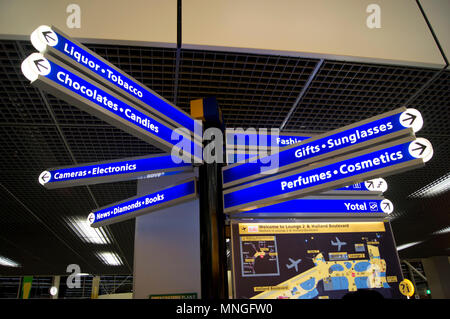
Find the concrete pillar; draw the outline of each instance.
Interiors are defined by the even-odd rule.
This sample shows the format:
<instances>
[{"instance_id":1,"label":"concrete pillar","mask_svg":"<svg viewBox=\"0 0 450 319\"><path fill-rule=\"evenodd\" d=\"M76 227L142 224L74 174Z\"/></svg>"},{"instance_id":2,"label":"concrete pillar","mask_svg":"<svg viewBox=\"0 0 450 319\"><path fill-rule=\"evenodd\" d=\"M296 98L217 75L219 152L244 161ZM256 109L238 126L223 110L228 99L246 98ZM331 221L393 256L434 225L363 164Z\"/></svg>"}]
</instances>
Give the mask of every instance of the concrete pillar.
<instances>
[{"instance_id":1,"label":"concrete pillar","mask_svg":"<svg viewBox=\"0 0 450 319\"><path fill-rule=\"evenodd\" d=\"M450 299L450 265L448 256L435 256L428 258L422 259L422 262L427 279L429 288L431 291L431 295L433 299Z\"/></svg>"},{"instance_id":2,"label":"concrete pillar","mask_svg":"<svg viewBox=\"0 0 450 319\"><path fill-rule=\"evenodd\" d=\"M56 289L56 294L52 295L51 298L54 299L58 299L59 294L60 280L60 276L54 276L53 279L52 283L52 287L55 287Z\"/></svg>"},{"instance_id":3,"label":"concrete pillar","mask_svg":"<svg viewBox=\"0 0 450 319\"><path fill-rule=\"evenodd\" d=\"M134 260L133 298L146 299L151 295L195 293L200 298L201 283L200 278L200 237L199 214L199 200L196 199L147 214L136 218ZM153 179L138 180L138 195L154 192L164 187L176 184L193 176L192 171Z\"/></svg>"},{"instance_id":4,"label":"concrete pillar","mask_svg":"<svg viewBox=\"0 0 450 319\"><path fill-rule=\"evenodd\" d=\"M91 295L91 299L98 299L99 292L100 276L94 276L92 282Z\"/></svg>"}]
</instances>

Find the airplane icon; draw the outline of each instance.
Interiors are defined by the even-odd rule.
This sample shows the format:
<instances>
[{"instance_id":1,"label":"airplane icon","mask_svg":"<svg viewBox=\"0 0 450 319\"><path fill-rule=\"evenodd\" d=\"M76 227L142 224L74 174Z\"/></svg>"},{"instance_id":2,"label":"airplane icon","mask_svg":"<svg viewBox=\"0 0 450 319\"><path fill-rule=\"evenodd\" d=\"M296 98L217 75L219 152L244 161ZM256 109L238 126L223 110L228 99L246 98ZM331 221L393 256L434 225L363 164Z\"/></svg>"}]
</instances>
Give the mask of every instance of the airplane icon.
<instances>
[{"instance_id":1,"label":"airplane icon","mask_svg":"<svg viewBox=\"0 0 450 319\"><path fill-rule=\"evenodd\" d=\"M335 242L331 240L331 245L334 246L338 246L338 251L342 250L341 249L341 246L348 244L345 242L341 242L336 236L336 242Z\"/></svg>"},{"instance_id":2,"label":"airplane icon","mask_svg":"<svg viewBox=\"0 0 450 319\"><path fill-rule=\"evenodd\" d=\"M303 259L293 260L292 258L288 258L290 262L290 264L286 264L286 266L288 269L292 269L294 266L297 273L298 271L298 265L301 261Z\"/></svg>"}]
</instances>

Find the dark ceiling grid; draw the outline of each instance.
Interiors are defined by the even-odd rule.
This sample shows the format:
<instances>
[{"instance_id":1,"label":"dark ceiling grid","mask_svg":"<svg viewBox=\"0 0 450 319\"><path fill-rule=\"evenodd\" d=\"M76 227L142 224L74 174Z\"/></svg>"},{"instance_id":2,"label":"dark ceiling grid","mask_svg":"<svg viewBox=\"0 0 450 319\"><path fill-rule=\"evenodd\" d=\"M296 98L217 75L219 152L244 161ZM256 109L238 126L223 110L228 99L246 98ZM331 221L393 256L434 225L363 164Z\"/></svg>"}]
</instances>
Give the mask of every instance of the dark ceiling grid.
<instances>
[{"instance_id":1,"label":"dark ceiling grid","mask_svg":"<svg viewBox=\"0 0 450 319\"><path fill-rule=\"evenodd\" d=\"M18 77L16 72L20 71L20 67L22 60L18 52L19 50L15 41L0 41L0 103L1 107L0 118L0 123L8 125L13 124L47 123L51 120L50 115L46 109L37 89L30 87L27 79L23 76Z\"/></svg>"},{"instance_id":2,"label":"dark ceiling grid","mask_svg":"<svg viewBox=\"0 0 450 319\"><path fill-rule=\"evenodd\" d=\"M73 163L66 151L67 150L61 140L57 130L57 124L49 118L48 121L56 125L52 126L33 126L32 120L38 116L28 118L28 126L9 127L1 127L5 132L2 137L4 148L12 146L13 150L2 157L2 180L7 186L9 181L13 183L8 189L12 189L13 193L17 193L15 186L20 185L19 193L26 197L28 203L33 202L33 210L39 210L39 204L46 203L52 203L54 207L63 202L69 205L53 210L43 210L42 215L49 211L56 213L47 220L43 216L39 215L47 226L56 231L55 235L67 237L66 232L71 233L74 238L68 245L73 248L80 241L66 225L63 212L74 213L74 207L79 207L81 203L89 201L89 195L85 194L78 198L75 190L61 190L61 192L70 194L63 201L61 195L49 199L42 187L36 183L39 172L45 168L71 164ZM16 59L9 55L8 62L17 60L15 65L8 70L8 82L14 84L13 77L21 80L15 81L23 84L23 77L20 71L20 60L17 56L20 56L21 48L16 48ZM9 99L20 99L20 92L14 91L8 94ZM41 236L41 246L49 245L50 236ZM96 258L89 262L97 265L104 269L104 265ZM83 209L83 215L95 207L92 203ZM41 107L40 112L45 114L45 103L35 103ZM24 92L36 90L27 83ZM56 157L60 160L46 161L46 157ZM22 177L25 182L21 185L20 179L25 169L26 175ZM10 43L10 47L20 46L20 43ZM19 135L15 139L10 137L13 132ZM6 170L9 168L17 168L16 171ZM42 135L43 132L52 131L48 134ZM18 166L19 161L27 161ZM85 251L86 247L81 247L80 251ZM93 271L98 267L88 267ZM17 167L8 167L8 165L17 165ZM21 228L27 229L22 223ZM11 103L1 103L5 106ZM44 156L44 161L38 160ZM11 234L16 234L20 236L20 232ZM61 158L61 154L67 154ZM9 155L15 158L7 158ZM36 163L34 166L30 161Z\"/></svg>"},{"instance_id":3,"label":"dark ceiling grid","mask_svg":"<svg viewBox=\"0 0 450 319\"><path fill-rule=\"evenodd\" d=\"M84 267L85 269L94 270L90 265L89 256L85 256L79 255L88 248L84 246L80 242L74 241L75 237L61 221L61 203L53 199L48 200L45 195L38 198L26 197L26 203L9 190L2 187L3 190L13 198L9 199L20 205L24 213L34 217L31 222L13 222L2 225L2 235L9 239L17 247L22 247L26 250L38 253L41 260L34 265L36 268L36 273L44 274L50 271L53 273L63 273L68 264L76 263ZM71 197L75 194L67 194L68 202L78 199ZM48 261L51 261L51 266L46 269L41 267L48 266ZM25 262L24 267L23 272L30 264ZM66 207L66 211L70 211L70 208ZM7 242L2 244L8 246ZM35 193L32 189L30 193ZM1 213L6 213L3 209ZM83 199L86 195L80 197ZM24 259L19 257L18 260Z\"/></svg>"},{"instance_id":4,"label":"dark ceiling grid","mask_svg":"<svg viewBox=\"0 0 450 319\"><path fill-rule=\"evenodd\" d=\"M180 107L189 108L190 100L215 95L222 110L227 127L278 127L291 107L318 60L287 57L231 53L188 50L183 50L181 58L178 100Z\"/></svg>"},{"instance_id":5,"label":"dark ceiling grid","mask_svg":"<svg viewBox=\"0 0 450 319\"><path fill-rule=\"evenodd\" d=\"M325 132L402 106L406 101L408 96L416 92L426 81L432 77L436 70L407 67L367 64L326 60L321 68L286 126L286 130L297 131Z\"/></svg>"},{"instance_id":6,"label":"dark ceiling grid","mask_svg":"<svg viewBox=\"0 0 450 319\"><path fill-rule=\"evenodd\" d=\"M450 137L450 125L449 121L450 117L450 71L440 72L440 75L423 91L412 101L410 103L410 107L416 108L423 114L424 120L424 126L420 133L422 134L439 135Z\"/></svg>"}]
</instances>

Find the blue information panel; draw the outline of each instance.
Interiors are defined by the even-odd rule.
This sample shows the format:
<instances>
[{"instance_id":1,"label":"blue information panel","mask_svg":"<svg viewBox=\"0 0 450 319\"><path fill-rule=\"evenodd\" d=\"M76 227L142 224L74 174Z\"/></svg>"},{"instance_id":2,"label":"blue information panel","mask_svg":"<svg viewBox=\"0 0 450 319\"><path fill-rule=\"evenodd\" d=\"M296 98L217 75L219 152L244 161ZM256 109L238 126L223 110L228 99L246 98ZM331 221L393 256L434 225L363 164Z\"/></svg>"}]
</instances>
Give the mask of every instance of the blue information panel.
<instances>
[{"instance_id":1,"label":"blue information panel","mask_svg":"<svg viewBox=\"0 0 450 319\"><path fill-rule=\"evenodd\" d=\"M129 75L125 73L102 58L95 53L76 41L71 39L60 31L53 27L41 26L33 32L31 38L32 42L36 49L42 53L47 52L60 58L72 65L87 75L94 74L112 89L117 90L126 97L131 96L146 105L149 111L168 120L176 127L184 127L197 136L201 141L202 131L201 121L196 121L188 114L139 82ZM89 73L85 73L86 69Z\"/></svg>"},{"instance_id":2,"label":"blue information panel","mask_svg":"<svg viewBox=\"0 0 450 319\"><path fill-rule=\"evenodd\" d=\"M155 155L143 157L132 158L73 166L69 166L60 168L49 169L41 173L39 177L39 182L45 187L49 189L72 186L86 185L100 183L119 181L135 178L146 175L155 174L161 176L167 172L179 171L192 169L192 165L184 162L177 163L173 162L170 155L164 154L162 155Z\"/></svg>"},{"instance_id":3,"label":"blue information panel","mask_svg":"<svg viewBox=\"0 0 450 319\"><path fill-rule=\"evenodd\" d=\"M432 145L426 140L421 138L413 141L411 137L403 139L370 149L333 159L311 167L296 170L259 181L224 191L224 213L233 213L256 208L296 198L303 197L314 192L319 192L340 187L355 181L373 178L377 176L383 176L423 166L425 161L430 159L432 155Z\"/></svg>"},{"instance_id":4,"label":"blue information panel","mask_svg":"<svg viewBox=\"0 0 450 319\"><path fill-rule=\"evenodd\" d=\"M94 115L99 117L109 123L122 129L135 136L160 148L169 153L176 149L176 153L187 162L201 162L202 152L202 144L193 141L187 136L180 135L174 132L174 128L164 123L140 108L136 107L120 98L112 92L98 84L94 85L84 76L69 67L60 65L50 58L44 58L41 54L33 53L22 64L22 71L31 80L33 85L37 86ZM183 149L183 153L179 155L180 145Z\"/></svg>"},{"instance_id":5,"label":"blue information panel","mask_svg":"<svg viewBox=\"0 0 450 319\"><path fill-rule=\"evenodd\" d=\"M195 178L174 186L163 189L159 191L142 196L137 196L115 204L95 210L88 216L88 220L92 227L97 227L125 220L163 208L171 206L194 198L197 196L196 182Z\"/></svg>"},{"instance_id":6,"label":"blue information panel","mask_svg":"<svg viewBox=\"0 0 450 319\"><path fill-rule=\"evenodd\" d=\"M233 218L240 217L284 217L328 215L333 215L352 216L359 215L364 216L382 214L390 214L393 209L393 205L389 200L381 198L359 199L338 198L340 197L328 198L307 197L300 199L296 199L247 211L233 215Z\"/></svg>"},{"instance_id":7,"label":"blue information panel","mask_svg":"<svg viewBox=\"0 0 450 319\"><path fill-rule=\"evenodd\" d=\"M277 173L308 164L312 162L325 159L334 156L368 147L372 145L396 138L413 135L413 129L421 129L414 124L419 123L420 112L412 109L401 108L361 122L356 123L328 133L322 134L299 143L281 149L279 153L272 154L249 162L232 164L223 168L223 184L224 188L240 184L249 181L270 176L269 174L272 170ZM414 115L414 118L407 115Z\"/></svg>"}]
</instances>

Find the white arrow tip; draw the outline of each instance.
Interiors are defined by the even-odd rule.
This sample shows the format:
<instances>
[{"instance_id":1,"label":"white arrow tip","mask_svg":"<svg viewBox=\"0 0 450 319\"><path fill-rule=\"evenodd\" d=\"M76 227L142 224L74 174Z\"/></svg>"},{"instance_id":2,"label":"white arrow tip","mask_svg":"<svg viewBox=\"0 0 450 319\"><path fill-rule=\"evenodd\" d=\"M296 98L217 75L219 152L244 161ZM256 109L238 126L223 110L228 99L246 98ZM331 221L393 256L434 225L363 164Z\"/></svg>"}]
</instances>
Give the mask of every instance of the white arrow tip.
<instances>
[{"instance_id":1,"label":"white arrow tip","mask_svg":"<svg viewBox=\"0 0 450 319\"><path fill-rule=\"evenodd\" d=\"M88 216L87 220L90 225L92 225L94 223L95 219L95 215L94 213L90 213Z\"/></svg>"},{"instance_id":2,"label":"white arrow tip","mask_svg":"<svg viewBox=\"0 0 450 319\"><path fill-rule=\"evenodd\" d=\"M403 112L400 116L400 123L405 127L410 127L412 128L414 132L416 132L420 131L423 126L423 119L421 113L417 110L412 108L408 108L407 110Z\"/></svg>"},{"instance_id":3,"label":"white arrow tip","mask_svg":"<svg viewBox=\"0 0 450 319\"><path fill-rule=\"evenodd\" d=\"M35 49L42 53L46 51L46 49L47 45L54 46L58 43L58 39L56 35L50 27L46 25L41 25L31 33L30 40Z\"/></svg>"},{"instance_id":4,"label":"white arrow tip","mask_svg":"<svg viewBox=\"0 0 450 319\"><path fill-rule=\"evenodd\" d=\"M38 180L41 185L45 185L51 178L51 173L47 171L43 171L40 175L38 179Z\"/></svg>"},{"instance_id":5,"label":"white arrow tip","mask_svg":"<svg viewBox=\"0 0 450 319\"><path fill-rule=\"evenodd\" d=\"M46 75L50 73L50 64L46 58L42 54L38 53L33 53L29 56L22 62L21 67L22 72L27 79L33 82L37 79L39 75ZM38 64L34 63L39 60ZM39 70L38 68L39 65Z\"/></svg>"},{"instance_id":6,"label":"white arrow tip","mask_svg":"<svg viewBox=\"0 0 450 319\"><path fill-rule=\"evenodd\" d=\"M393 212L394 208L393 204L390 200L386 199L385 199L383 200L382 200L380 205L383 212L387 214L391 214Z\"/></svg>"},{"instance_id":7,"label":"white arrow tip","mask_svg":"<svg viewBox=\"0 0 450 319\"><path fill-rule=\"evenodd\" d=\"M416 158L422 158L424 162L428 162L433 156L434 153L432 145L427 139L419 137L415 140L411 142L408 148L408 150L411 155L412 156Z\"/></svg>"}]
</instances>

